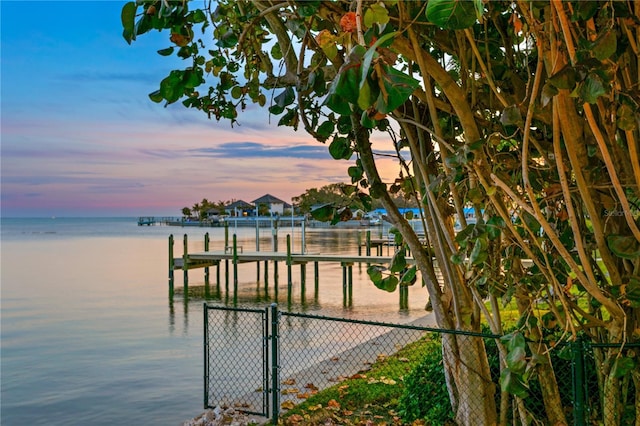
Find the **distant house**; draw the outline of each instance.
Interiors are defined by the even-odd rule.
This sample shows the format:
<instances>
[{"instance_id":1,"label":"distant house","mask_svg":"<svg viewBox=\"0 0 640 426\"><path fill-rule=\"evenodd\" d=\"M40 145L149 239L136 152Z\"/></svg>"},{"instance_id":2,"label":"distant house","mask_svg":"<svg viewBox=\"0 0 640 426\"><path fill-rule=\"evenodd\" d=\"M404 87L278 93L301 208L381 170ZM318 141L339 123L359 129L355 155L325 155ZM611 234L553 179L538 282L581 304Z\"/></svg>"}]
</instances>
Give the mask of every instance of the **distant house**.
<instances>
[{"instance_id":1,"label":"distant house","mask_svg":"<svg viewBox=\"0 0 640 426\"><path fill-rule=\"evenodd\" d=\"M268 211L270 215L283 215L285 209L291 208L291 205L269 194L267 194L253 201L253 203L259 211Z\"/></svg>"},{"instance_id":2,"label":"distant house","mask_svg":"<svg viewBox=\"0 0 640 426\"><path fill-rule=\"evenodd\" d=\"M225 212L229 215L233 217L238 217L255 216L255 206L249 203L242 200L238 200L225 206Z\"/></svg>"}]
</instances>

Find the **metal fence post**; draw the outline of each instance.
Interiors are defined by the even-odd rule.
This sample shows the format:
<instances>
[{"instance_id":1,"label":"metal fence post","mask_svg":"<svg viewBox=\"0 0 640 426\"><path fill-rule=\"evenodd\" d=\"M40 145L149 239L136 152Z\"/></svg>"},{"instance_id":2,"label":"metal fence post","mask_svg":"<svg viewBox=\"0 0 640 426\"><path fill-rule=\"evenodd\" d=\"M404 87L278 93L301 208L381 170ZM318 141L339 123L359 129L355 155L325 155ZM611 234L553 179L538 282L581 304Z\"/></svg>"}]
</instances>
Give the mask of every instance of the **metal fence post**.
<instances>
[{"instance_id":1,"label":"metal fence post","mask_svg":"<svg viewBox=\"0 0 640 426\"><path fill-rule=\"evenodd\" d=\"M279 317L277 304L273 303L271 306L271 348L272 390L272 424L277 425L279 416L279 408L280 386L279 371L280 367L279 362L279 348L278 344L279 334Z\"/></svg>"},{"instance_id":2,"label":"metal fence post","mask_svg":"<svg viewBox=\"0 0 640 426\"><path fill-rule=\"evenodd\" d=\"M209 396L208 392L209 388L209 360L208 353L209 343L208 338L209 334L208 327L208 306L205 301L203 310L204 316L204 332L203 336L204 340L204 394L204 409L208 408L209 404Z\"/></svg>"},{"instance_id":3,"label":"metal fence post","mask_svg":"<svg viewBox=\"0 0 640 426\"><path fill-rule=\"evenodd\" d=\"M586 425L585 418L585 387L584 348L584 341L579 337L577 340L571 343L572 353L573 400L574 404L573 410L574 416L574 426L582 426Z\"/></svg>"}]
</instances>

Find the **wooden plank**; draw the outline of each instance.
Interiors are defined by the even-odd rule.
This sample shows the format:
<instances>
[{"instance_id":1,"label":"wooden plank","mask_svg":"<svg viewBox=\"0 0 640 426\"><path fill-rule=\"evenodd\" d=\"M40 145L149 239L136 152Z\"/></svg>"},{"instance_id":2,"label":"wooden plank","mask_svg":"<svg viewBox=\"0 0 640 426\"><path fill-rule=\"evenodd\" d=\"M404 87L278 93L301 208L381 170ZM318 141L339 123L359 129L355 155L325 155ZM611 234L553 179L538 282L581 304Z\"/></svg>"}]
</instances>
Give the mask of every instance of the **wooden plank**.
<instances>
[{"instance_id":1,"label":"wooden plank","mask_svg":"<svg viewBox=\"0 0 640 426\"><path fill-rule=\"evenodd\" d=\"M295 263L312 262L332 262L341 263L345 262L352 263L390 263L392 256L363 256L343 254L297 254L291 253L291 261ZM279 261L287 261L287 253L283 252L246 252L237 254L238 262L264 261L266 260ZM189 258L195 260L233 260L233 253L227 253L220 251L211 251L209 252L190 253ZM414 258L406 258L408 264L414 263Z\"/></svg>"}]
</instances>

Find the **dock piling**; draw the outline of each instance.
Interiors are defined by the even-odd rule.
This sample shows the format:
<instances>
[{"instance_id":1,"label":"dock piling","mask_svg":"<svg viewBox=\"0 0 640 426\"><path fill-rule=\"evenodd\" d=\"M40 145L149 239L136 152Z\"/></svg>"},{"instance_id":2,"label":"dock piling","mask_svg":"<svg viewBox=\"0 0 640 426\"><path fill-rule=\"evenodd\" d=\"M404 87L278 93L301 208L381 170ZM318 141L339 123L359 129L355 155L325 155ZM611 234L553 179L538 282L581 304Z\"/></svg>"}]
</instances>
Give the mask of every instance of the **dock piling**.
<instances>
[{"instance_id":1,"label":"dock piling","mask_svg":"<svg viewBox=\"0 0 640 426\"><path fill-rule=\"evenodd\" d=\"M172 300L174 293L174 272L175 268L174 251L174 237L172 233L169 237L168 247L169 253L169 272L168 276L169 284L169 296Z\"/></svg>"},{"instance_id":2,"label":"dock piling","mask_svg":"<svg viewBox=\"0 0 640 426\"><path fill-rule=\"evenodd\" d=\"M287 235L286 241L287 249L287 258L286 262L287 264L288 286L288 294L289 298L291 298L292 288L292 272L291 249L291 236Z\"/></svg>"},{"instance_id":3,"label":"dock piling","mask_svg":"<svg viewBox=\"0 0 640 426\"><path fill-rule=\"evenodd\" d=\"M188 238L187 234L184 234L183 239L183 264L182 268L183 270L183 274L184 298L188 297L188 271L189 267L188 246Z\"/></svg>"},{"instance_id":4,"label":"dock piling","mask_svg":"<svg viewBox=\"0 0 640 426\"><path fill-rule=\"evenodd\" d=\"M238 263L237 242L237 238L236 234L233 234L233 264L234 286L234 302L237 302L238 280L238 269L237 267Z\"/></svg>"},{"instance_id":5,"label":"dock piling","mask_svg":"<svg viewBox=\"0 0 640 426\"><path fill-rule=\"evenodd\" d=\"M204 251L207 252L209 251L210 239L209 233L207 232L204 237ZM209 268L207 265L204 269L205 286L208 288L209 284L209 277L210 273Z\"/></svg>"}]
</instances>

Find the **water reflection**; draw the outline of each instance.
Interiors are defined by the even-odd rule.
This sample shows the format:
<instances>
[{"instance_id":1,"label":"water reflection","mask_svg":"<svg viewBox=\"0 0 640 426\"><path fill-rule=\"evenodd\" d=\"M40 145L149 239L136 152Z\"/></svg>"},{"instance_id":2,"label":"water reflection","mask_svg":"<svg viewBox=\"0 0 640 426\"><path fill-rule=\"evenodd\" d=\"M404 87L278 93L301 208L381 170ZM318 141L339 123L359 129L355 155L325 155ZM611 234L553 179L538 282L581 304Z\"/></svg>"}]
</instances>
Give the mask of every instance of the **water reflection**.
<instances>
[{"instance_id":1,"label":"water reflection","mask_svg":"<svg viewBox=\"0 0 640 426\"><path fill-rule=\"evenodd\" d=\"M369 281L365 264L335 264L325 263L287 266L285 262L268 261L233 264L226 260L213 267L216 271L197 269L189 271L191 281L186 289L176 283L175 294L175 303L182 303L186 315L190 304L196 303L199 309L204 301L223 306L262 309L272 303L276 303L284 310L291 312L313 312L322 314L374 320L387 319L391 322L404 322L426 315L424 307L428 297L426 290L418 284L390 294L378 289ZM309 229L306 235L305 251L311 253L357 254L366 238L367 229ZM237 236L237 244L251 251L256 240L251 231ZM203 250L199 242L190 242L189 250L198 251ZM294 237L293 246L301 248L302 244L300 236ZM380 238L382 230L371 231L371 238ZM268 249L271 245L267 239L260 242L261 247ZM215 236L211 241L211 250L216 250ZM170 302L170 315L174 315L172 302ZM170 322L171 328L176 325Z\"/></svg>"}]
</instances>

